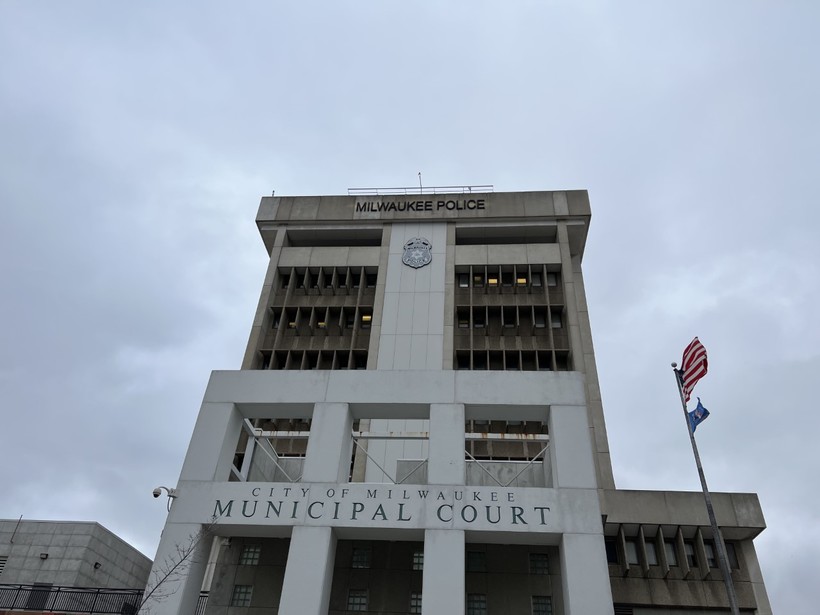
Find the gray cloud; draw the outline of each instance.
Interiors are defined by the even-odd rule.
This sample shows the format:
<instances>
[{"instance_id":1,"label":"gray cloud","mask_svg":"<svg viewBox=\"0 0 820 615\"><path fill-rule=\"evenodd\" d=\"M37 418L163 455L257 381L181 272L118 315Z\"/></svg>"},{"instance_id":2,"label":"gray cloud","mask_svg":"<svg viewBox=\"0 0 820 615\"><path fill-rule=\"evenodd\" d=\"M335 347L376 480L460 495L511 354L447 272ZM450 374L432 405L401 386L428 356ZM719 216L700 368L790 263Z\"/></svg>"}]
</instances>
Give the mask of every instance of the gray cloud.
<instances>
[{"instance_id":1,"label":"gray cloud","mask_svg":"<svg viewBox=\"0 0 820 615\"><path fill-rule=\"evenodd\" d=\"M175 482L210 369L238 367L265 269L265 254L252 219L262 194L338 193L357 185L413 185L420 170L427 184L492 183L500 190L588 188L592 197L593 219L585 260L587 291L618 486L653 489L699 489L669 367L693 335L699 335L710 351L710 373L697 388L713 415L697 432L712 490L758 491L769 525L757 545L776 613L813 613L820 594L806 573L820 557L820 538L812 529L818 501L812 489L820 462L809 439L817 430L813 383L820 359L813 308L818 302L818 215L811 198L818 161L818 87L815 74L817 8L810 4L720 3L522 3L501 8L492 3L241 3L54 3L31 1L0 5L0 319L0 376L5 464L0 465L0 516L96 519L152 555L164 520L164 508L147 495L156 484Z\"/></svg>"}]
</instances>

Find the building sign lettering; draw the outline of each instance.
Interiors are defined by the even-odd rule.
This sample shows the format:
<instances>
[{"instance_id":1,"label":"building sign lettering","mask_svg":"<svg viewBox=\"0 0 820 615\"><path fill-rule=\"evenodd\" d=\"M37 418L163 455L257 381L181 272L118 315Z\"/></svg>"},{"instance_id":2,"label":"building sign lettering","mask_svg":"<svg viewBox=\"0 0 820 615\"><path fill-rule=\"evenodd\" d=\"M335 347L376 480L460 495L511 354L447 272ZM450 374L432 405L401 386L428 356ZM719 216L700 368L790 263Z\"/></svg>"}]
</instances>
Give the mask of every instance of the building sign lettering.
<instances>
[{"instance_id":1,"label":"building sign lettering","mask_svg":"<svg viewBox=\"0 0 820 615\"><path fill-rule=\"evenodd\" d=\"M486 210L486 200L482 198L457 198L455 199L411 200L406 199L385 201L377 200L356 200L355 209L356 214L398 212L411 212L419 214L453 211L457 212L482 210Z\"/></svg>"}]
</instances>

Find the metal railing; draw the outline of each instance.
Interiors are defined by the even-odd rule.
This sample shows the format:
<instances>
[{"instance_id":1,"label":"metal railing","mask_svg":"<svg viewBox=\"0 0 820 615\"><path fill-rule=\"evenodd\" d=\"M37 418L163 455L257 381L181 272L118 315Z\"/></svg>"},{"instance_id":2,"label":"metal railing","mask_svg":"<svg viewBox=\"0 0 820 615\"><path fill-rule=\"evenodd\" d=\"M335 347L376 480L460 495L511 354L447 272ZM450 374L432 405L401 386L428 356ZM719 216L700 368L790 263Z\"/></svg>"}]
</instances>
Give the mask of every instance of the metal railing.
<instances>
[{"instance_id":1,"label":"metal railing","mask_svg":"<svg viewBox=\"0 0 820 615\"><path fill-rule=\"evenodd\" d=\"M123 589L89 588L22 584L14 585L0 584L0 610L20 610L74 613L134 615L142 602L143 590Z\"/></svg>"},{"instance_id":2,"label":"metal railing","mask_svg":"<svg viewBox=\"0 0 820 615\"><path fill-rule=\"evenodd\" d=\"M348 196L361 196L412 195L435 194L456 194L491 193L495 190L493 185L463 185L459 186L408 187L370 188L348 188Z\"/></svg>"}]
</instances>

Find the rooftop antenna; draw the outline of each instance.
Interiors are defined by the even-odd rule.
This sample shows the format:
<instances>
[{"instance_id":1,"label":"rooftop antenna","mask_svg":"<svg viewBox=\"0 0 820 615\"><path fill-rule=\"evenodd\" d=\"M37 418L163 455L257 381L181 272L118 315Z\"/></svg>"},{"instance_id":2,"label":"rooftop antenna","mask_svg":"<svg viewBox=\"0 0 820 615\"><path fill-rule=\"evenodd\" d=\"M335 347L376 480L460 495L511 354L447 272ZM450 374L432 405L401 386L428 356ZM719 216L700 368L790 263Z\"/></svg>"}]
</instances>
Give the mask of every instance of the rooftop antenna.
<instances>
[{"instance_id":1,"label":"rooftop antenna","mask_svg":"<svg viewBox=\"0 0 820 615\"><path fill-rule=\"evenodd\" d=\"M418 172L419 183L420 189L420 193L424 192L423 191L422 182L422 176L421 172Z\"/></svg>"}]
</instances>

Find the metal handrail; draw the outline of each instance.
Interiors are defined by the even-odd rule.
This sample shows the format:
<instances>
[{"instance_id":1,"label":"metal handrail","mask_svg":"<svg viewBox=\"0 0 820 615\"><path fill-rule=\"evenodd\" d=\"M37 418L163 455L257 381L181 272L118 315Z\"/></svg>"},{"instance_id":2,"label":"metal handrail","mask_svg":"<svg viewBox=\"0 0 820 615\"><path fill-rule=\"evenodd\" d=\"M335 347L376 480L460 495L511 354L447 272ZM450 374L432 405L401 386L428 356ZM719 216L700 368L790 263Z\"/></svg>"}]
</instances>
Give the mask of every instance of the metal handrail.
<instances>
[{"instance_id":1,"label":"metal handrail","mask_svg":"<svg viewBox=\"0 0 820 615\"><path fill-rule=\"evenodd\" d=\"M77 613L134 615L142 602L143 590L127 589L91 588L65 586L50 586L34 584L0 584L0 610L12 610Z\"/></svg>"}]
</instances>

